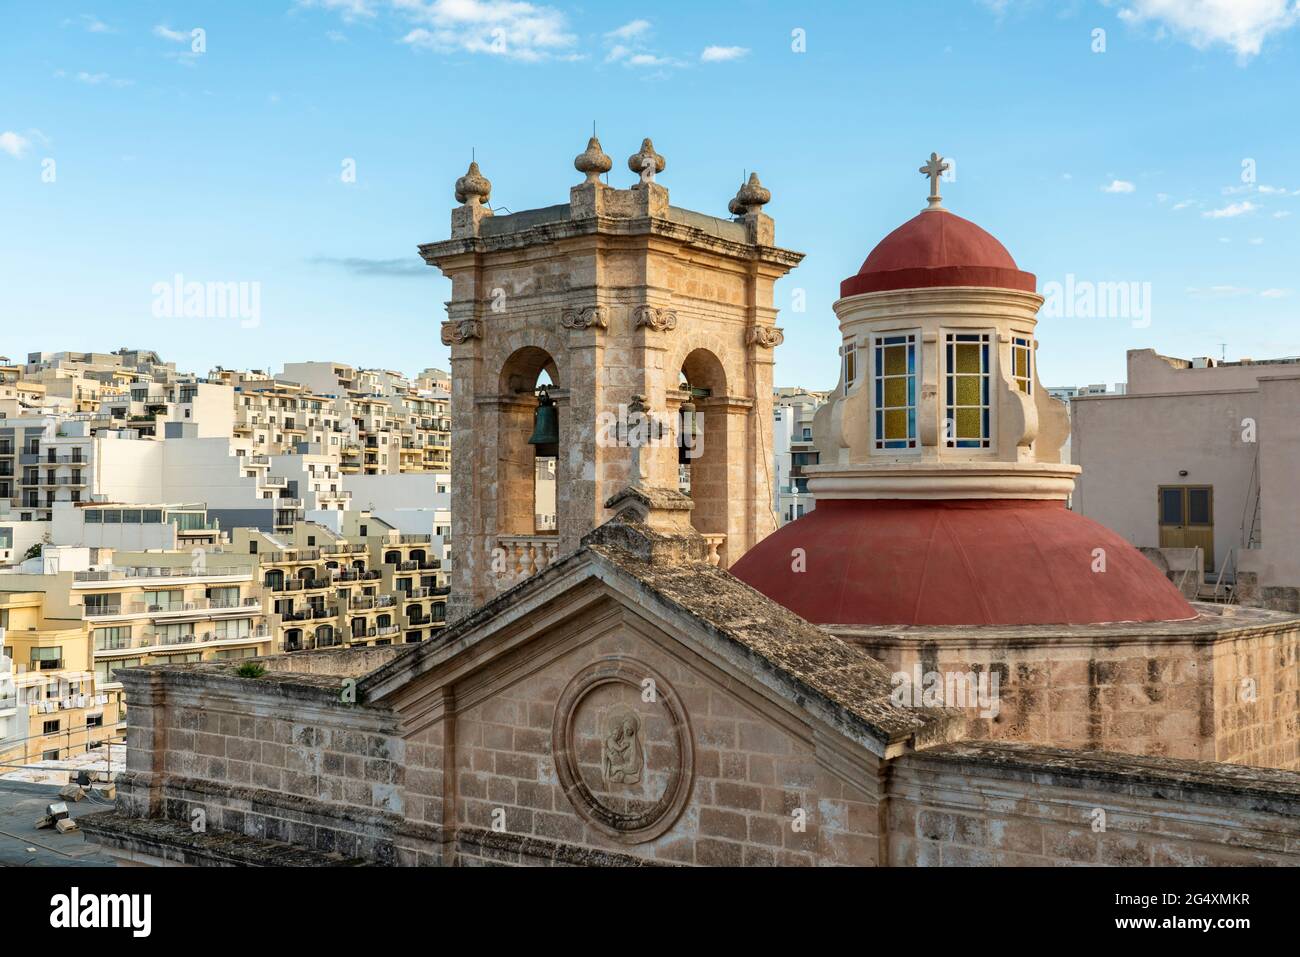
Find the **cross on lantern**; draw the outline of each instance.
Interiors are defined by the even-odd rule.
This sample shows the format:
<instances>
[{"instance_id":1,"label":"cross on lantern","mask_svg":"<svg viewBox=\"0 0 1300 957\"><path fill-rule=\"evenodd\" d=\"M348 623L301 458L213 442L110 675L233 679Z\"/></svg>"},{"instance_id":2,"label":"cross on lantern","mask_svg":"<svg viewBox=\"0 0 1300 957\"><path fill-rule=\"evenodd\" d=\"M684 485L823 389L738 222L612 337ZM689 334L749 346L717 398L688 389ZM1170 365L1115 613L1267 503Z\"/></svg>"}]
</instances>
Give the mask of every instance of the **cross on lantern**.
<instances>
[{"instance_id":1,"label":"cross on lantern","mask_svg":"<svg viewBox=\"0 0 1300 957\"><path fill-rule=\"evenodd\" d=\"M939 189L939 181L942 174L950 169L950 163L936 153L932 153L928 162L918 170L930 179L930 193L927 207L933 209L942 208Z\"/></svg>"}]
</instances>

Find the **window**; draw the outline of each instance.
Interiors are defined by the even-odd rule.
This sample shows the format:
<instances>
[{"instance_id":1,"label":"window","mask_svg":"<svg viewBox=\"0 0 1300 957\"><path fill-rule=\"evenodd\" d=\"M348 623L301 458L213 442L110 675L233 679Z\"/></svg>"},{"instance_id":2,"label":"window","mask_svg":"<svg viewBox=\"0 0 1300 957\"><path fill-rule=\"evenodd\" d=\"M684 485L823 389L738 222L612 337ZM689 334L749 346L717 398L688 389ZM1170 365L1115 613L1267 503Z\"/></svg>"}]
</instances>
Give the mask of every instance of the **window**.
<instances>
[{"instance_id":1,"label":"window","mask_svg":"<svg viewBox=\"0 0 1300 957\"><path fill-rule=\"evenodd\" d=\"M48 720L43 722L43 734L54 734L59 732L60 728L60 720Z\"/></svg>"},{"instance_id":2,"label":"window","mask_svg":"<svg viewBox=\"0 0 1300 957\"><path fill-rule=\"evenodd\" d=\"M62 666L62 649L60 645L56 647L37 647L30 649L30 670L59 670Z\"/></svg>"},{"instance_id":3,"label":"window","mask_svg":"<svg viewBox=\"0 0 1300 957\"><path fill-rule=\"evenodd\" d=\"M945 395L946 399L945 444L951 448L977 449L990 447L990 335L986 333L948 333L945 338Z\"/></svg>"},{"instance_id":4,"label":"window","mask_svg":"<svg viewBox=\"0 0 1300 957\"><path fill-rule=\"evenodd\" d=\"M116 627L98 628L94 630L95 650L101 651L118 650L131 647L131 626L114 626Z\"/></svg>"},{"instance_id":5,"label":"window","mask_svg":"<svg viewBox=\"0 0 1300 957\"><path fill-rule=\"evenodd\" d=\"M841 346L842 366L842 376L844 384L844 394L848 394L857 380L856 341L847 341Z\"/></svg>"},{"instance_id":6,"label":"window","mask_svg":"<svg viewBox=\"0 0 1300 957\"><path fill-rule=\"evenodd\" d=\"M873 346L873 369L875 434L874 443L876 449L915 449L917 444L916 399L916 334L901 334L874 338Z\"/></svg>"},{"instance_id":7,"label":"window","mask_svg":"<svg viewBox=\"0 0 1300 957\"><path fill-rule=\"evenodd\" d=\"M1013 335L1011 348L1012 366L1012 379L1019 390L1027 395L1032 395L1032 367L1033 351L1032 340L1027 336Z\"/></svg>"},{"instance_id":8,"label":"window","mask_svg":"<svg viewBox=\"0 0 1300 957\"><path fill-rule=\"evenodd\" d=\"M47 761L58 761L60 753L59 749L53 749L42 752L42 760Z\"/></svg>"},{"instance_id":9,"label":"window","mask_svg":"<svg viewBox=\"0 0 1300 957\"><path fill-rule=\"evenodd\" d=\"M139 666L142 662L142 658L137 657L108 661L98 661L95 664L96 682L99 686L116 680L111 673L116 669L134 667Z\"/></svg>"},{"instance_id":10,"label":"window","mask_svg":"<svg viewBox=\"0 0 1300 957\"><path fill-rule=\"evenodd\" d=\"M99 714L90 714L86 716L86 728L96 728L103 727L104 720L102 712Z\"/></svg>"}]
</instances>

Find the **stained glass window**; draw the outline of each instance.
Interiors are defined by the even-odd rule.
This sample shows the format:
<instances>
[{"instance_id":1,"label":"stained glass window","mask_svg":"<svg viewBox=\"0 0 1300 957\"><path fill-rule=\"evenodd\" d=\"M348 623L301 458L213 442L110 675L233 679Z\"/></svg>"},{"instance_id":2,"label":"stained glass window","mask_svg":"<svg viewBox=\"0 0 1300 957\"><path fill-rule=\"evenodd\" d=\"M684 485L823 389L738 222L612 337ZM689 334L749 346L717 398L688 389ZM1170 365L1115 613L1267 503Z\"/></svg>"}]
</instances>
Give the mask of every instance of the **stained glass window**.
<instances>
[{"instance_id":1,"label":"stained glass window","mask_svg":"<svg viewBox=\"0 0 1300 957\"><path fill-rule=\"evenodd\" d=\"M900 334L875 337L873 345L873 373L875 433L875 449L915 449L917 445L916 404L916 334Z\"/></svg>"},{"instance_id":2,"label":"stained glass window","mask_svg":"<svg viewBox=\"0 0 1300 957\"><path fill-rule=\"evenodd\" d=\"M946 416L944 436L946 446L952 448L990 448L990 335L986 333L948 333L945 337L945 394Z\"/></svg>"},{"instance_id":3,"label":"stained glass window","mask_svg":"<svg viewBox=\"0 0 1300 957\"><path fill-rule=\"evenodd\" d=\"M1032 359L1033 355L1032 340L1027 336L1021 336L1013 335L1011 347L1012 371L1012 379L1020 391L1028 395L1032 395Z\"/></svg>"},{"instance_id":4,"label":"stained glass window","mask_svg":"<svg viewBox=\"0 0 1300 957\"><path fill-rule=\"evenodd\" d=\"M846 341L841 348L841 354L843 358L843 366L842 375L844 386L844 394L847 395L851 390L857 379L856 343L852 341Z\"/></svg>"}]
</instances>

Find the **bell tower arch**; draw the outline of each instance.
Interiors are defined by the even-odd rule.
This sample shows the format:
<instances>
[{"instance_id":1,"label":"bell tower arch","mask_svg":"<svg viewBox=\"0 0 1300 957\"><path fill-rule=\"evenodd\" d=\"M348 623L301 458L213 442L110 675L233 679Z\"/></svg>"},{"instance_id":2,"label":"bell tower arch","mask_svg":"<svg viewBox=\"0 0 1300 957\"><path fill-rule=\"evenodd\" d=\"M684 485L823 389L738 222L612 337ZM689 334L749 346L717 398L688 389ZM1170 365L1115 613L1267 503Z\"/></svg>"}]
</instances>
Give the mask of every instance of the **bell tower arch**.
<instances>
[{"instance_id":1,"label":"bell tower arch","mask_svg":"<svg viewBox=\"0 0 1300 957\"><path fill-rule=\"evenodd\" d=\"M755 175L739 189L727 220L669 205L668 190L656 180L667 164L648 138L627 163L637 181L625 190L600 182L613 165L594 136L573 164L585 177L563 204L498 216L489 205L492 186L474 162L456 184L450 239L420 246L422 258L445 273L453 287L441 336L452 352L452 588L448 617L459 617L578 546L584 534L611 516L604 502L631 483L677 490L686 481L696 502L692 519L725 567L774 530L771 421L773 351L783 341L773 300L775 282L798 264L803 254L774 246L774 221L761 210L772 198ZM685 456L678 449L682 421L690 422L696 446ZM627 424L647 419L658 424L646 445ZM528 440L546 438L554 422L555 448Z\"/></svg>"}]
</instances>

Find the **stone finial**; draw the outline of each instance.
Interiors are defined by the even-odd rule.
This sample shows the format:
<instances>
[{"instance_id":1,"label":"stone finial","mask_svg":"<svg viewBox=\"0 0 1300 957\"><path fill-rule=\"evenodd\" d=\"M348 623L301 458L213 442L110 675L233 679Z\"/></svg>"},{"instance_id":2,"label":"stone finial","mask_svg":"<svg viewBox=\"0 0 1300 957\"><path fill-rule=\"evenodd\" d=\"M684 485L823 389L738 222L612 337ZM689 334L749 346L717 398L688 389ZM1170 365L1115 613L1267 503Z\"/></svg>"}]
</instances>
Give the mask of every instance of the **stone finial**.
<instances>
[{"instance_id":1,"label":"stone finial","mask_svg":"<svg viewBox=\"0 0 1300 957\"><path fill-rule=\"evenodd\" d=\"M665 158L656 152L650 138L644 138L639 152L629 157L628 166L631 171L641 177L641 182L653 182L656 173L662 172L665 168Z\"/></svg>"},{"instance_id":2,"label":"stone finial","mask_svg":"<svg viewBox=\"0 0 1300 957\"><path fill-rule=\"evenodd\" d=\"M770 202L772 193L762 185L756 173L751 173L748 182L742 185L734 198L730 201L728 208L733 216L743 216L752 212L760 212L763 206Z\"/></svg>"},{"instance_id":3,"label":"stone finial","mask_svg":"<svg viewBox=\"0 0 1300 957\"><path fill-rule=\"evenodd\" d=\"M600 175L611 170L613 163L611 157L604 153L597 137L592 136L589 140L586 150L575 158L574 165L577 170L585 174L587 184L598 184Z\"/></svg>"},{"instance_id":4,"label":"stone finial","mask_svg":"<svg viewBox=\"0 0 1300 957\"><path fill-rule=\"evenodd\" d=\"M491 188L491 182L485 177L481 173L477 162L471 162L465 175L457 179L455 186L455 197L458 202L464 205L485 205L490 198Z\"/></svg>"}]
</instances>

